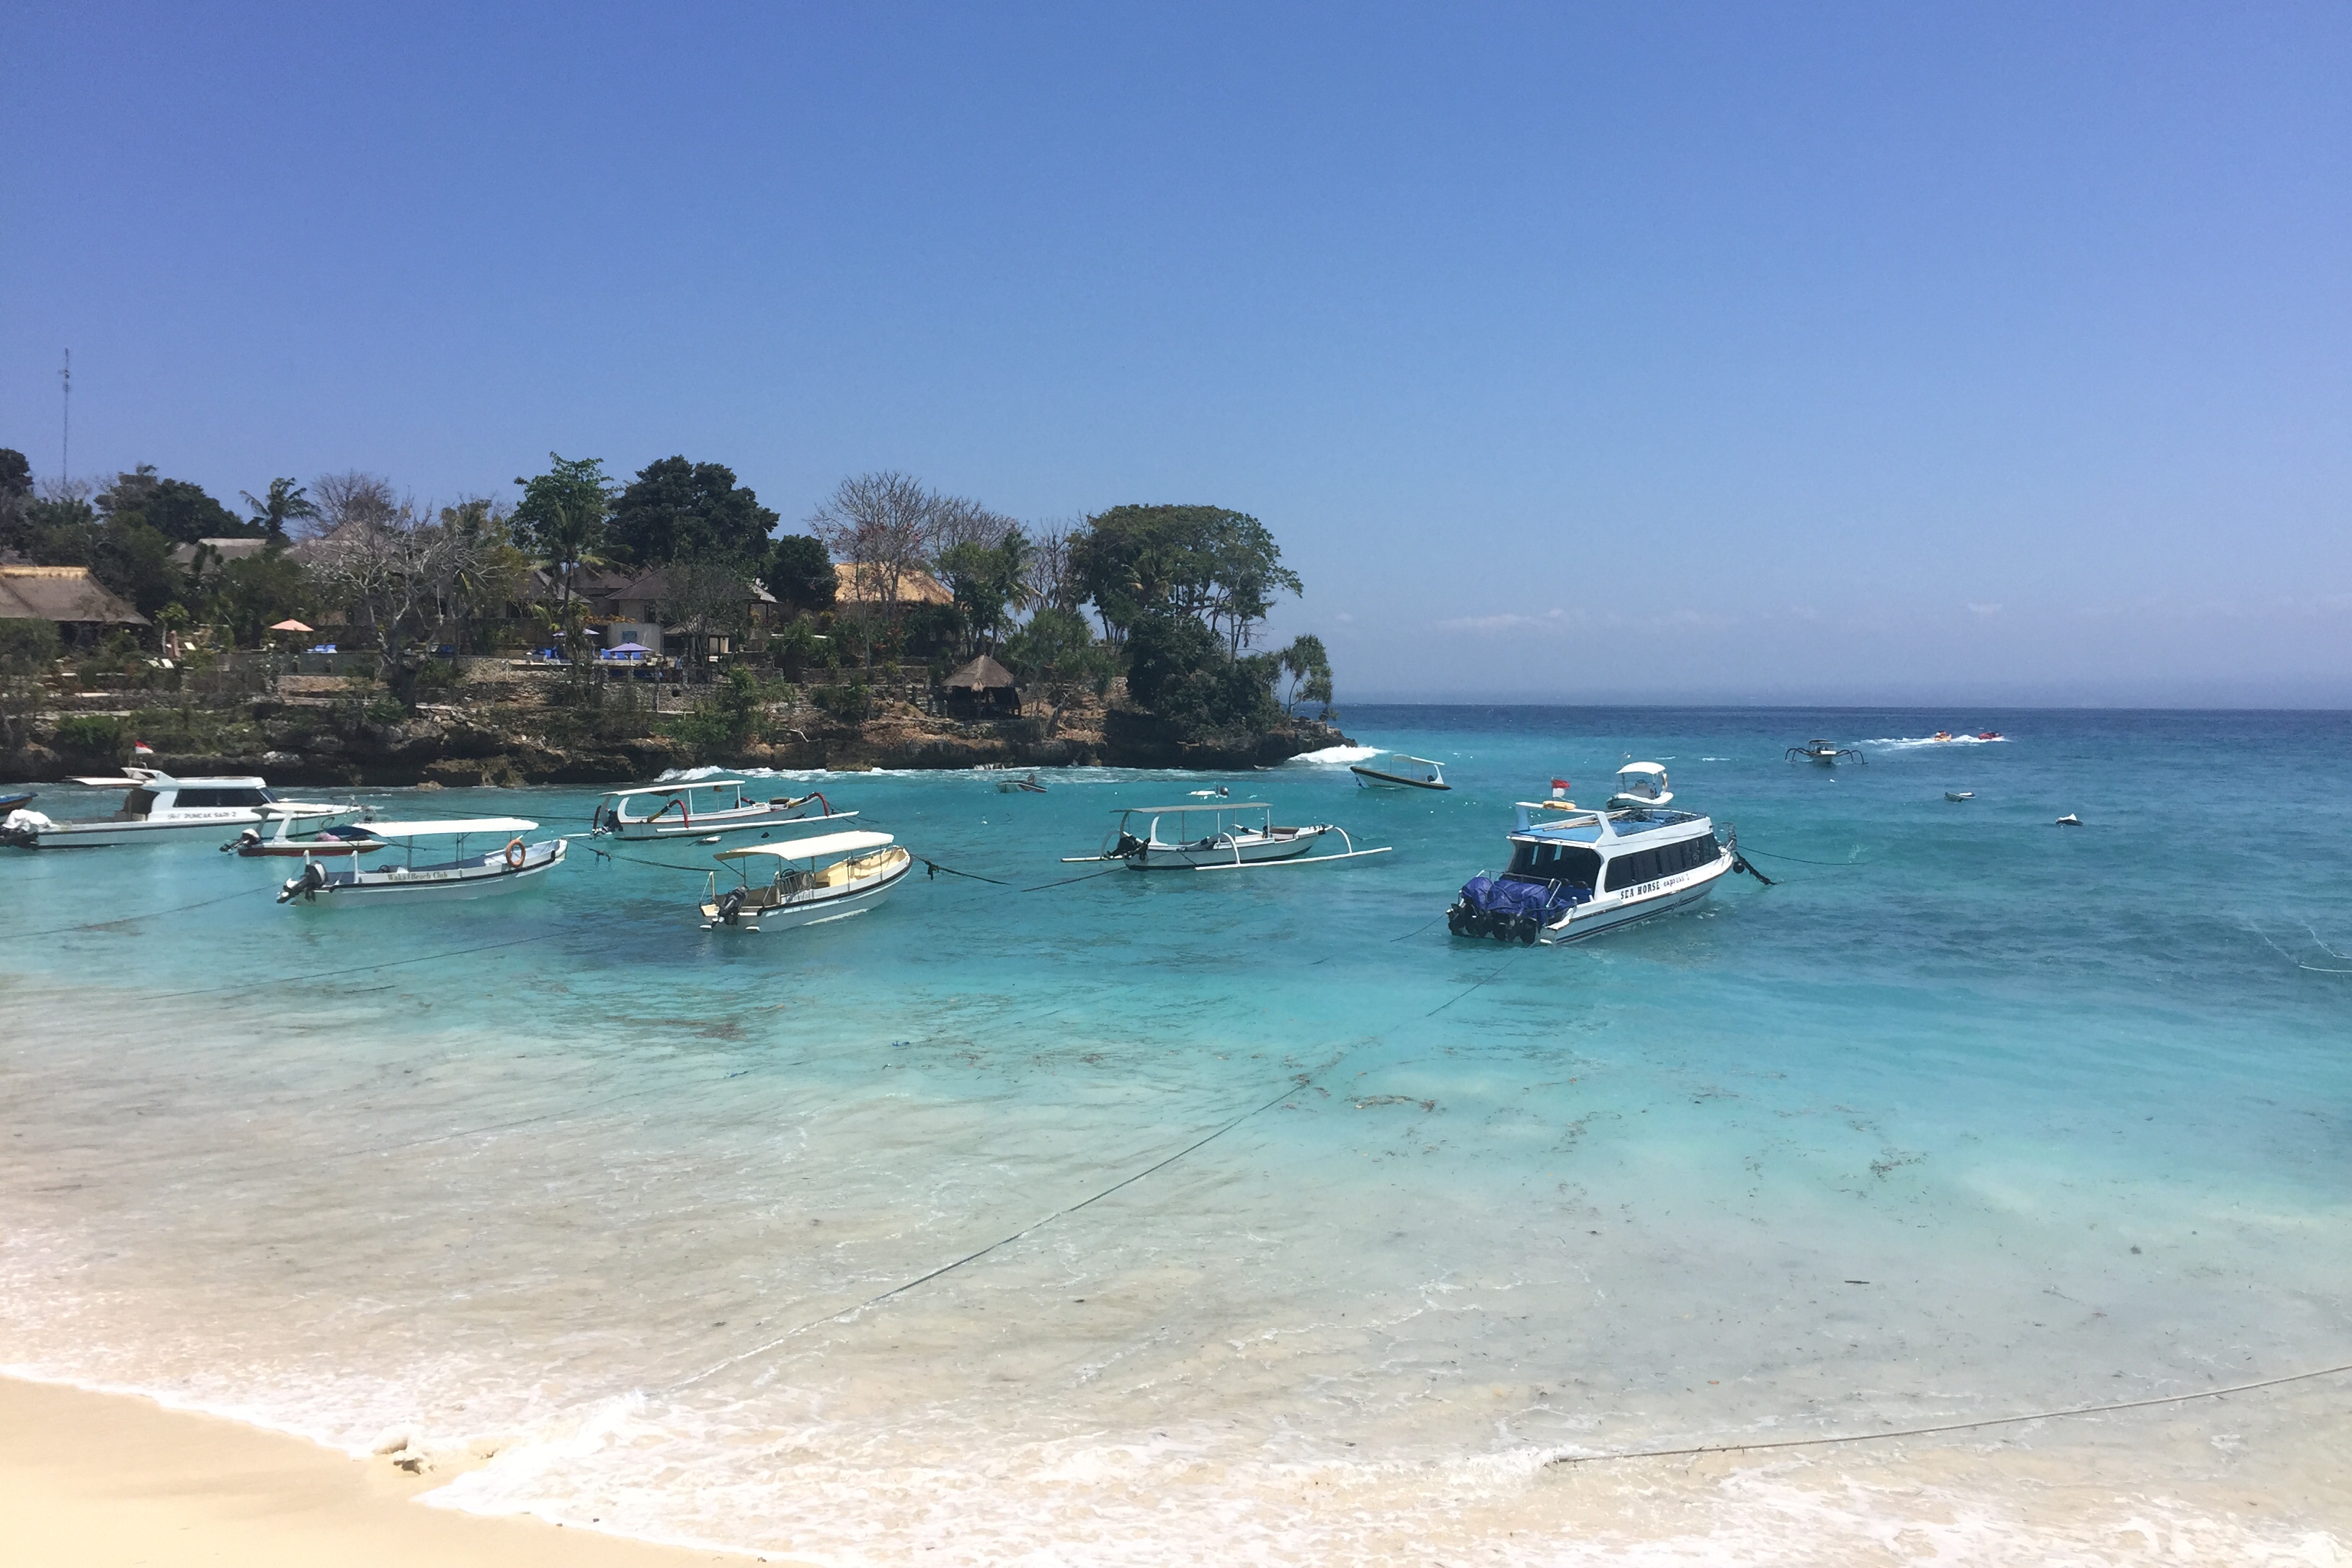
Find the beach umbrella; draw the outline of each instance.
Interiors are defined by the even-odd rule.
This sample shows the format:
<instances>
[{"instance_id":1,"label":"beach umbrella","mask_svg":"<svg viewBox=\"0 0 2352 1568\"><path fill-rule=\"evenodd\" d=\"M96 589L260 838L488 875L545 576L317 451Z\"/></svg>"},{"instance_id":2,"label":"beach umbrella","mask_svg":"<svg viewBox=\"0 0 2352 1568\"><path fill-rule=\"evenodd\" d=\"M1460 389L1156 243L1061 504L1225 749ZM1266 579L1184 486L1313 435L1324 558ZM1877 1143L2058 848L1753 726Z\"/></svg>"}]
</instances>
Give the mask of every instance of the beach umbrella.
<instances>
[{"instance_id":1,"label":"beach umbrella","mask_svg":"<svg viewBox=\"0 0 2352 1568\"><path fill-rule=\"evenodd\" d=\"M628 642L612 647L606 650L608 654L646 653L653 651L645 645L634 642Z\"/></svg>"},{"instance_id":2,"label":"beach umbrella","mask_svg":"<svg viewBox=\"0 0 2352 1568\"><path fill-rule=\"evenodd\" d=\"M296 633L310 633L314 628L297 620L290 618L273 625L269 629L278 631Z\"/></svg>"}]
</instances>

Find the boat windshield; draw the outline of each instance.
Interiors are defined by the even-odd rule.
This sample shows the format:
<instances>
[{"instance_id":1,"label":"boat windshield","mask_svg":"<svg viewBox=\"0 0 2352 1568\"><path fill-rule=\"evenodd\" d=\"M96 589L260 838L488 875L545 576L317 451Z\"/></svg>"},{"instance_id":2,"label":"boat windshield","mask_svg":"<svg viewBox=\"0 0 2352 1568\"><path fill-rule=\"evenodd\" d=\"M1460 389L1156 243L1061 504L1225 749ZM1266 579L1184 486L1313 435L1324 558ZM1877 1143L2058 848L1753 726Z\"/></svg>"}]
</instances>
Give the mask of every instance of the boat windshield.
<instances>
[{"instance_id":1,"label":"boat windshield","mask_svg":"<svg viewBox=\"0 0 2352 1568\"><path fill-rule=\"evenodd\" d=\"M1556 880L1590 889L1597 886L1602 858L1595 849L1571 843L1515 843L1513 858L1507 876L1549 882Z\"/></svg>"}]
</instances>

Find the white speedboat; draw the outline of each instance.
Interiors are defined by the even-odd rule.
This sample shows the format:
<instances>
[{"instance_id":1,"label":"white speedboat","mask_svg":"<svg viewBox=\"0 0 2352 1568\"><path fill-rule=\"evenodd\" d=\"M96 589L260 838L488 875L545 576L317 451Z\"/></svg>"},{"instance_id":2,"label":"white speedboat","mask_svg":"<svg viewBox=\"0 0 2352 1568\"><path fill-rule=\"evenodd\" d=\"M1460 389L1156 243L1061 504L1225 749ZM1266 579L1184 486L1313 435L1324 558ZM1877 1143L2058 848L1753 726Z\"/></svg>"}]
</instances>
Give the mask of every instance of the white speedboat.
<instances>
[{"instance_id":1,"label":"white speedboat","mask_svg":"<svg viewBox=\"0 0 2352 1568\"><path fill-rule=\"evenodd\" d=\"M761 800L746 794L748 780L721 778L608 792L592 819L592 832L625 839L695 838L820 821L837 822L856 816L857 813L835 811L821 792ZM652 804L650 812L637 809Z\"/></svg>"},{"instance_id":2,"label":"white speedboat","mask_svg":"<svg viewBox=\"0 0 2352 1568\"><path fill-rule=\"evenodd\" d=\"M838 832L798 840L724 849L715 858L736 873L737 884L721 889L713 871L701 909L708 929L725 927L758 931L764 928L808 926L862 913L880 904L910 870L914 858L887 833L863 830ZM754 882L753 868L772 869L770 881Z\"/></svg>"},{"instance_id":3,"label":"white speedboat","mask_svg":"<svg viewBox=\"0 0 2352 1568\"><path fill-rule=\"evenodd\" d=\"M1451 786L1444 778L1442 765L1435 761L1391 752L1362 763L1351 764L1349 770L1360 788L1409 788L1447 792Z\"/></svg>"},{"instance_id":4,"label":"white speedboat","mask_svg":"<svg viewBox=\"0 0 2352 1568\"><path fill-rule=\"evenodd\" d=\"M1867 755L1857 748L1838 746L1834 742L1823 739L1813 739L1801 746L1787 748L1786 758L1790 761L1811 761L1832 766L1845 760L1867 763Z\"/></svg>"},{"instance_id":5,"label":"white speedboat","mask_svg":"<svg viewBox=\"0 0 2352 1568\"><path fill-rule=\"evenodd\" d=\"M568 842L562 837L532 843L522 837L540 825L530 820L508 817L369 824L368 832L397 847L384 863L331 870L315 858L306 857L303 872L282 884L278 903L396 903L478 897L512 890L564 860ZM419 840L453 839L452 858L418 862ZM490 839L491 847L469 854L469 841L478 844Z\"/></svg>"},{"instance_id":6,"label":"white speedboat","mask_svg":"<svg viewBox=\"0 0 2352 1568\"><path fill-rule=\"evenodd\" d=\"M1564 798L1518 803L1507 868L1496 876L1482 873L1466 883L1448 913L1449 929L1456 935L1554 944L1579 940L1693 904L1705 898L1720 877L1746 867L1733 844L1718 844L1709 817L1654 804L1619 804L1654 792L1667 799L1663 768L1638 763L1620 772L1621 789L1607 809L1580 808Z\"/></svg>"},{"instance_id":7,"label":"white speedboat","mask_svg":"<svg viewBox=\"0 0 2352 1568\"><path fill-rule=\"evenodd\" d=\"M1097 856L1065 858L1064 864L1119 860L1137 870L1175 869L1220 870L1283 863L1309 864L1388 853L1386 847L1357 850L1344 830L1333 825L1282 826L1271 822L1272 806L1265 803L1219 801L1215 803L1125 809ZM1339 854L1314 854L1315 847L1327 835L1338 835L1346 849Z\"/></svg>"},{"instance_id":8,"label":"white speedboat","mask_svg":"<svg viewBox=\"0 0 2352 1568\"><path fill-rule=\"evenodd\" d=\"M106 847L164 841L194 832L208 832L275 822L290 825L297 832L310 832L361 816L359 805L281 801L259 776L210 776L178 778L151 768L127 767L121 777L76 777L72 782L90 787L125 790L121 807L107 817L57 821L39 812L18 808L0 821L0 843L26 848Z\"/></svg>"}]
</instances>

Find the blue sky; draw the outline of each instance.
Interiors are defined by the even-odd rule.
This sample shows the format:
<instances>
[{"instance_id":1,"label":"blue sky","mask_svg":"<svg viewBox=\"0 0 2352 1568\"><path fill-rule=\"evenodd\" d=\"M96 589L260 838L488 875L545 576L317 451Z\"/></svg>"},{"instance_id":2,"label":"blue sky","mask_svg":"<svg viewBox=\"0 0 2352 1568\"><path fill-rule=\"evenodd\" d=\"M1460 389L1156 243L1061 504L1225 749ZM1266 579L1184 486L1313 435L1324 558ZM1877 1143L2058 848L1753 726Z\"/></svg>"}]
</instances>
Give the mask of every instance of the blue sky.
<instances>
[{"instance_id":1,"label":"blue sky","mask_svg":"<svg viewBox=\"0 0 2352 1568\"><path fill-rule=\"evenodd\" d=\"M1213 501L1261 516L1308 584L1276 626L1330 642L1344 698L2352 704L2352 11L2339 5L1157 7L144 7L15 3L0 17L0 440L58 469L59 350L75 352L73 468L92 474L146 460L229 498L278 476L366 468L428 498L500 492L557 449L625 471L671 452L727 463L792 521L848 472L888 466L1035 520L1129 501Z\"/></svg>"}]
</instances>

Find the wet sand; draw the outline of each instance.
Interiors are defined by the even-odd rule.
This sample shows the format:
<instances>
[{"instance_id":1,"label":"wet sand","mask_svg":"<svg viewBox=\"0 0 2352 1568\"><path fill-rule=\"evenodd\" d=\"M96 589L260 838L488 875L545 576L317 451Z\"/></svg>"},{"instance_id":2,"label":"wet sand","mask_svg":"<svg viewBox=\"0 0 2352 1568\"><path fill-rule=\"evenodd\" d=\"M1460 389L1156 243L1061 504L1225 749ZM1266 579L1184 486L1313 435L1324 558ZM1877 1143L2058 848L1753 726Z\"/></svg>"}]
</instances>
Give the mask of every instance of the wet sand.
<instances>
[{"instance_id":1,"label":"wet sand","mask_svg":"<svg viewBox=\"0 0 2352 1568\"><path fill-rule=\"evenodd\" d=\"M448 1479L446 1474L411 1475L388 1458L357 1461L304 1440L213 1417L169 1411L143 1398L0 1378L0 1520L6 1520L6 1560L19 1568L123 1568L132 1564L240 1564L249 1568L667 1568L784 1560L647 1544L524 1519L491 1519L420 1505L413 1498Z\"/></svg>"}]
</instances>

